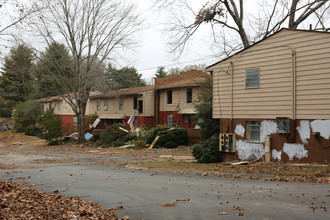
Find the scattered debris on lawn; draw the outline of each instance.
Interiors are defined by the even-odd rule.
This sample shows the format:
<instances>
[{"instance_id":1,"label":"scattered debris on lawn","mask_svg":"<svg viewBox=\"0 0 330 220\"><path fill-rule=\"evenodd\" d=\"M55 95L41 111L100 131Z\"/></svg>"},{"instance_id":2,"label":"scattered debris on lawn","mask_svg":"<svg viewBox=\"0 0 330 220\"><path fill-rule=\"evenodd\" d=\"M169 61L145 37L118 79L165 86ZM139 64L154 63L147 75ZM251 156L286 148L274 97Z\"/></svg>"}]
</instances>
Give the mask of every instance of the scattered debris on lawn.
<instances>
[{"instance_id":1,"label":"scattered debris on lawn","mask_svg":"<svg viewBox=\"0 0 330 220\"><path fill-rule=\"evenodd\" d=\"M236 161L229 163L232 165L244 165L256 162L257 161L260 159L255 153L250 154L247 158L246 158L241 161L237 162L234 162Z\"/></svg>"},{"instance_id":2,"label":"scattered debris on lawn","mask_svg":"<svg viewBox=\"0 0 330 220\"><path fill-rule=\"evenodd\" d=\"M113 209L102 209L100 204L97 204L90 201L84 201L79 197L68 197L52 193L44 192L40 190L29 188L21 184L9 182L6 182L0 179L0 197L2 198L0 201L0 218L3 219L73 219L71 218L80 219L106 219L113 220L118 219Z\"/></svg>"},{"instance_id":3,"label":"scattered debris on lawn","mask_svg":"<svg viewBox=\"0 0 330 220\"><path fill-rule=\"evenodd\" d=\"M95 136L87 132L85 135L85 140L87 141L89 141Z\"/></svg>"}]
</instances>

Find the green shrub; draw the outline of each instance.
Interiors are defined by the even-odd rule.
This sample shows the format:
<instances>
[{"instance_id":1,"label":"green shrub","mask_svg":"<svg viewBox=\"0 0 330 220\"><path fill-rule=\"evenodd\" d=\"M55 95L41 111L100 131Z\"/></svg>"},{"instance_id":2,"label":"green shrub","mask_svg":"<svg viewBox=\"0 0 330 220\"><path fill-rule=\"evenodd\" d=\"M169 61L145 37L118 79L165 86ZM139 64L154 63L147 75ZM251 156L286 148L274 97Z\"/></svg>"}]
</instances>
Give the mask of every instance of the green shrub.
<instances>
[{"instance_id":1,"label":"green shrub","mask_svg":"<svg viewBox=\"0 0 330 220\"><path fill-rule=\"evenodd\" d=\"M32 136L37 136L39 133L40 135L41 129L35 126L31 125L29 125L25 130L25 135Z\"/></svg>"},{"instance_id":2,"label":"green shrub","mask_svg":"<svg viewBox=\"0 0 330 220\"><path fill-rule=\"evenodd\" d=\"M160 137L154 147L158 147L173 148L184 145L188 144L189 138L187 130L183 128L176 128L172 130L165 133L159 132L158 134Z\"/></svg>"},{"instance_id":3,"label":"green shrub","mask_svg":"<svg viewBox=\"0 0 330 220\"><path fill-rule=\"evenodd\" d=\"M147 130L143 131L141 135L145 140L147 144L151 144L154 140L160 131L165 131L169 129L167 126L161 125L157 125L159 126L153 127L149 130Z\"/></svg>"},{"instance_id":4,"label":"green shrub","mask_svg":"<svg viewBox=\"0 0 330 220\"><path fill-rule=\"evenodd\" d=\"M16 130L20 132L24 132L26 128L30 125L35 125L37 121L37 116L42 112L42 108L39 102L33 101L34 100L29 100L24 102L23 102L16 105L15 108L12 113L14 125Z\"/></svg>"},{"instance_id":5,"label":"green shrub","mask_svg":"<svg viewBox=\"0 0 330 220\"><path fill-rule=\"evenodd\" d=\"M63 135L62 128L62 122L61 118L57 117L54 112L54 108L50 107L47 110L38 116L38 122L41 127L43 132L40 136L40 138L44 139L49 141L60 137Z\"/></svg>"},{"instance_id":6,"label":"green shrub","mask_svg":"<svg viewBox=\"0 0 330 220\"><path fill-rule=\"evenodd\" d=\"M59 145L63 144L65 142L61 139L55 139L51 140L46 144L50 146Z\"/></svg>"},{"instance_id":7,"label":"green shrub","mask_svg":"<svg viewBox=\"0 0 330 220\"><path fill-rule=\"evenodd\" d=\"M165 133L164 131L166 131L170 129L166 126L157 126L148 131L145 131L143 140L144 139L145 140L147 144L151 144L157 136L160 136L154 147L158 147L173 148L177 147L181 145L185 145L187 144L189 139L187 130L182 128L175 128L172 130Z\"/></svg>"},{"instance_id":8,"label":"green shrub","mask_svg":"<svg viewBox=\"0 0 330 220\"><path fill-rule=\"evenodd\" d=\"M93 133L93 137L92 137L91 141L94 142L98 141L100 138L100 134L96 133Z\"/></svg>"},{"instance_id":9,"label":"green shrub","mask_svg":"<svg viewBox=\"0 0 330 220\"><path fill-rule=\"evenodd\" d=\"M219 139L218 135L216 135L198 144L193 145L192 154L197 161L197 162L202 163L210 163L221 162L221 153L219 150Z\"/></svg>"},{"instance_id":10,"label":"green shrub","mask_svg":"<svg viewBox=\"0 0 330 220\"><path fill-rule=\"evenodd\" d=\"M120 146L125 145L126 141L129 140L129 133L128 133L118 128L120 127L125 128L123 129L129 130L129 126L126 124L117 123L112 125L108 128L103 131L100 135L100 138L97 145L105 147L112 146Z\"/></svg>"},{"instance_id":11,"label":"green shrub","mask_svg":"<svg viewBox=\"0 0 330 220\"><path fill-rule=\"evenodd\" d=\"M135 149L141 149L146 148L146 141L141 139L139 139L134 142Z\"/></svg>"}]
</instances>

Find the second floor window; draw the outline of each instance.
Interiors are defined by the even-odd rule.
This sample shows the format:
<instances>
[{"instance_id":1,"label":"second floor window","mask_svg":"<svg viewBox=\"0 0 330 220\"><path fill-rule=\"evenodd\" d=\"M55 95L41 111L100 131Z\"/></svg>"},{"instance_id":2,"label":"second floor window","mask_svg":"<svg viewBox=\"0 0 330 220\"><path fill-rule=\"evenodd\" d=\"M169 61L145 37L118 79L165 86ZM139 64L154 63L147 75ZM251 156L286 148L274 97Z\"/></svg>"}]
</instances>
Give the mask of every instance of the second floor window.
<instances>
[{"instance_id":1,"label":"second floor window","mask_svg":"<svg viewBox=\"0 0 330 220\"><path fill-rule=\"evenodd\" d=\"M192 90L193 89L189 88L187 90L187 96L186 94L187 102L188 103L192 103Z\"/></svg>"},{"instance_id":2,"label":"second floor window","mask_svg":"<svg viewBox=\"0 0 330 220\"><path fill-rule=\"evenodd\" d=\"M259 77L260 73L260 69L249 69L251 70L246 70L246 88L259 88L260 86Z\"/></svg>"},{"instance_id":3,"label":"second floor window","mask_svg":"<svg viewBox=\"0 0 330 220\"><path fill-rule=\"evenodd\" d=\"M100 111L101 109L101 100L99 98L97 101L97 111Z\"/></svg>"},{"instance_id":4,"label":"second floor window","mask_svg":"<svg viewBox=\"0 0 330 220\"><path fill-rule=\"evenodd\" d=\"M119 110L123 110L123 98L120 98L119 101Z\"/></svg>"},{"instance_id":5,"label":"second floor window","mask_svg":"<svg viewBox=\"0 0 330 220\"><path fill-rule=\"evenodd\" d=\"M108 100L106 99L104 99L104 111L107 111L108 109Z\"/></svg>"},{"instance_id":6,"label":"second floor window","mask_svg":"<svg viewBox=\"0 0 330 220\"><path fill-rule=\"evenodd\" d=\"M172 91L170 90L171 91L167 91L167 104L172 104Z\"/></svg>"},{"instance_id":7,"label":"second floor window","mask_svg":"<svg viewBox=\"0 0 330 220\"><path fill-rule=\"evenodd\" d=\"M134 97L133 100L133 110L139 109L138 108L138 97Z\"/></svg>"}]
</instances>

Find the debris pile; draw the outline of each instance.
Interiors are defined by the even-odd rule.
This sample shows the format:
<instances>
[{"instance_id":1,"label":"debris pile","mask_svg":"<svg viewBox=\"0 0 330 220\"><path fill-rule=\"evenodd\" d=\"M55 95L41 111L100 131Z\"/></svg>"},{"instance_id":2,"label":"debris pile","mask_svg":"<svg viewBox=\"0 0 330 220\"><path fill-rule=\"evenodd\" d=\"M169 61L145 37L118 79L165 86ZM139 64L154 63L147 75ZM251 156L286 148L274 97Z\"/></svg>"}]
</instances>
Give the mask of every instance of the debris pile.
<instances>
[{"instance_id":1,"label":"debris pile","mask_svg":"<svg viewBox=\"0 0 330 220\"><path fill-rule=\"evenodd\" d=\"M34 189L29 188L21 184L9 182L5 182L4 180L0 180L0 219L105 219L113 220L118 219L113 209L102 209L100 204L80 200L80 197L68 197L56 194L56 192L52 193L49 193Z\"/></svg>"}]
</instances>

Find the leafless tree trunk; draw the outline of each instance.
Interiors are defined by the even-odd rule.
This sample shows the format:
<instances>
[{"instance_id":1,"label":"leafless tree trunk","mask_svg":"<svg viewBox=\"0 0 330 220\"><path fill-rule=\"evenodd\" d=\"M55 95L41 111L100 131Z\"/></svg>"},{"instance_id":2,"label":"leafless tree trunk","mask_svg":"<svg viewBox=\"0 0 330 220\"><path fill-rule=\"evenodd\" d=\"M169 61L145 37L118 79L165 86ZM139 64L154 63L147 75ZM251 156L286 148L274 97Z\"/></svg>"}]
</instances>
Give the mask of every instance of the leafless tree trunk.
<instances>
[{"instance_id":1,"label":"leafless tree trunk","mask_svg":"<svg viewBox=\"0 0 330 220\"><path fill-rule=\"evenodd\" d=\"M184 13L188 11L192 12L194 16L194 20L186 21L181 17L179 19L178 14L174 14L170 30L171 34L171 38L170 43L173 47L173 52L182 52L188 42L201 26L202 24L206 23L210 24L213 32L215 42L218 41L219 37L223 39L224 51L234 52L240 49L245 48L256 42L269 36L284 27L293 28L295 29L310 17L315 15L314 23L319 20L318 25L322 25L322 30L328 30L322 19L325 15L324 11L329 11L330 0L292 0L258 1L262 3L240 0L212 0L208 2L196 12L190 7L189 0L174 1L166 0L154 0L157 7L168 7L172 6L178 2L181 2L181 5L187 5L186 10L180 9ZM227 45L228 38L235 38L236 35L241 43L239 45ZM256 4L252 11L247 11L246 4ZM313 27L317 30L317 25ZM231 50L228 50L228 46L230 46ZM258 11L258 5L261 10ZM173 13L173 6L171 10Z\"/></svg>"},{"instance_id":2,"label":"leafless tree trunk","mask_svg":"<svg viewBox=\"0 0 330 220\"><path fill-rule=\"evenodd\" d=\"M38 32L48 44L57 41L65 44L68 48L73 58L72 73L72 77L67 78L67 74L63 73L63 77L57 74L53 79L60 83L60 88L58 88L62 93L63 98L71 107L78 118L78 134L79 142L84 142L84 119L86 111L86 106L92 89L99 76L100 69L104 66L104 62L120 49L126 48L134 43L133 34L138 31L142 22L138 17L134 6L125 4L121 1L93 0L48 0L43 3L47 10L41 10L36 20L31 20Z\"/></svg>"}]
</instances>

